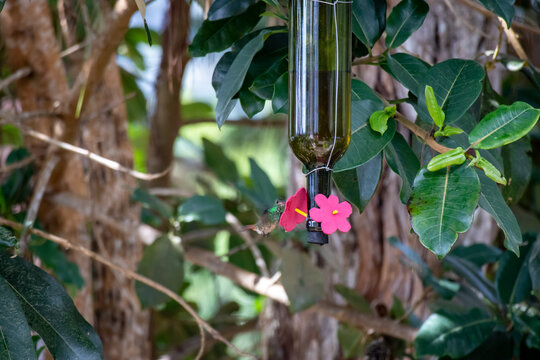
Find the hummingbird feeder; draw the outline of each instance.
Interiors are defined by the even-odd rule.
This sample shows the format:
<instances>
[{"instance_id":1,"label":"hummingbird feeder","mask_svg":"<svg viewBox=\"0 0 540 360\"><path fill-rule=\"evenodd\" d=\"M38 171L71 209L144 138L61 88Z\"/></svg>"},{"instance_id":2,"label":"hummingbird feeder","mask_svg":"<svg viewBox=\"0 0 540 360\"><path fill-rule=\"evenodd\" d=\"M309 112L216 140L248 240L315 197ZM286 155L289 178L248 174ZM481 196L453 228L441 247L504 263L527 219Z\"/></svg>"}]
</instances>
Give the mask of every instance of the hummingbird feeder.
<instances>
[{"instance_id":1,"label":"hummingbird feeder","mask_svg":"<svg viewBox=\"0 0 540 360\"><path fill-rule=\"evenodd\" d=\"M307 219L308 242L321 245L328 243L328 234L338 230L347 231L351 228L346 219L352 211L351 206L345 202L340 204L336 196L330 195L332 170L337 161L345 154L350 142L352 34L351 27L352 1L290 0L289 68L289 144L296 157L302 162L307 170L307 192L294 194L292 202L305 201L306 206L297 206L292 210L305 217L295 217L301 221Z\"/></svg>"}]
</instances>

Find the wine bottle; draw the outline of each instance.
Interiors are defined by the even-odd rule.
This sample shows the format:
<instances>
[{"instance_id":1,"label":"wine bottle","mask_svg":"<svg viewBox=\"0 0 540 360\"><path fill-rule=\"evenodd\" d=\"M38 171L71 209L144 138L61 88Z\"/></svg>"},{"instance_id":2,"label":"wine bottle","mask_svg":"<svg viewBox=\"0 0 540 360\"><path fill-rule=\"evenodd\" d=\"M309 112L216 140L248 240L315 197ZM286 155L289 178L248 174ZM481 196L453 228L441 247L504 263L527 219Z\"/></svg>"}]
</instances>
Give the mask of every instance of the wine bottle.
<instances>
[{"instance_id":1,"label":"wine bottle","mask_svg":"<svg viewBox=\"0 0 540 360\"><path fill-rule=\"evenodd\" d=\"M295 155L305 166L308 172L307 178L308 210L316 206L314 199L317 194L331 195L331 169L347 150L350 140L351 74L352 48L351 14L351 3L343 2L308 0L290 0L289 61L289 144ZM307 225L309 243L324 244L328 242L328 236L322 233L320 224L308 217Z\"/></svg>"}]
</instances>

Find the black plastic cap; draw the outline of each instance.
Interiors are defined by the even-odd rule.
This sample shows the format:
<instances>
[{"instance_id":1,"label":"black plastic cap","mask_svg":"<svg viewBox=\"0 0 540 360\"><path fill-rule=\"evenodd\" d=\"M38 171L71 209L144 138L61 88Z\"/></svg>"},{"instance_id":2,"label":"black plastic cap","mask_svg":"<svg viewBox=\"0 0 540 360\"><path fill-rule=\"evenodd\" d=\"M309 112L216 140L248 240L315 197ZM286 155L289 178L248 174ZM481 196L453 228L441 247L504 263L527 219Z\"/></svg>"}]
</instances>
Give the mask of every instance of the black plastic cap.
<instances>
[{"instance_id":1,"label":"black plastic cap","mask_svg":"<svg viewBox=\"0 0 540 360\"><path fill-rule=\"evenodd\" d=\"M313 244L324 245L328 243L328 235L325 234L319 231L308 231L308 243Z\"/></svg>"}]
</instances>

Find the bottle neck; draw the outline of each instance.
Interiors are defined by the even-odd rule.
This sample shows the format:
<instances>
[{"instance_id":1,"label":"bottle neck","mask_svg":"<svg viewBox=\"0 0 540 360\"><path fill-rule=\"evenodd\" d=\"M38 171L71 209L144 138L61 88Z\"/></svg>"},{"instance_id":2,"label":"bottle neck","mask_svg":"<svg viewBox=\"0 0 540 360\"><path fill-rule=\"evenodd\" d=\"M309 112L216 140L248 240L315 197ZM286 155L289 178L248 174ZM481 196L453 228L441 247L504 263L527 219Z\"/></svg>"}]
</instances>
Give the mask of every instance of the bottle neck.
<instances>
[{"instance_id":1,"label":"bottle neck","mask_svg":"<svg viewBox=\"0 0 540 360\"><path fill-rule=\"evenodd\" d=\"M332 172L324 169L321 169L310 173L307 177L308 210L318 206L315 201L315 196L318 194L322 194L327 197L330 195L331 189L331 180ZM307 222L308 242L321 245L328 243L328 235L322 233L321 224L313 220L308 216Z\"/></svg>"}]
</instances>

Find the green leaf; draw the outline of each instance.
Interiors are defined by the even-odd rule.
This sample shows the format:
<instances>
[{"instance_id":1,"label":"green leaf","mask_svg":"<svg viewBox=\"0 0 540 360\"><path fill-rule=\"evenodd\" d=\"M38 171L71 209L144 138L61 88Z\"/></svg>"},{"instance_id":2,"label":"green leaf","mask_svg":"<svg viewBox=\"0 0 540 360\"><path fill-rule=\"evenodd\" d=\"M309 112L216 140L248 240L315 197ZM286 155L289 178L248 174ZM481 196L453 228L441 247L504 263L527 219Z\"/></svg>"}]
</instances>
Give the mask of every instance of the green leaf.
<instances>
[{"instance_id":1,"label":"green leaf","mask_svg":"<svg viewBox=\"0 0 540 360\"><path fill-rule=\"evenodd\" d=\"M32 340L30 327L29 327L20 303L17 297L7 282L0 276L0 359L14 360L19 359L29 359L27 360L37 359Z\"/></svg>"},{"instance_id":2,"label":"green leaf","mask_svg":"<svg viewBox=\"0 0 540 360\"><path fill-rule=\"evenodd\" d=\"M0 0L0 12L2 11L5 4L6 0Z\"/></svg>"},{"instance_id":3,"label":"green leaf","mask_svg":"<svg viewBox=\"0 0 540 360\"><path fill-rule=\"evenodd\" d=\"M265 100L259 97L247 89L241 89L239 93L239 97L240 103L244 111L249 118L251 118L262 111L265 105Z\"/></svg>"},{"instance_id":4,"label":"green leaf","mask_svg":"<svg viewBox=\"0 0 540 360\"><path fill-rule=\"evenodd\" d=\"M275 83L273 96L272 99L272 107L275 114L282 113L287 115L289 110L288 93L288 73L285 73L278 78Z\"/></svg>"},{"instance_id":5,"label":"green leaf","mask_svg":"<svg viewBox=\"0 0 540 360\"><path fill-rule=\"evenodd\" d=\"M222 51L228 48L235 42L240 39L255 27L260 20L260 16L264 11L266 7L265 3L259 2L250 7L247 11L237 16L215 21L205 20L189 47L189 52L191 56L196 57L204 56L209 53ZM232 4L237 3L233 0Z\"/></svg>"},{"instance_id":6,"label":"green leaf","mask_svg":"<svg viewBox=\"0 0 540 360\"><path fill-rule=\"evenodd\" d=\"M461 314L442 309L436 313L431 315L422 325L415 340L415 349L418 356L433 355L442 356L447 355L453 358L458 358L466 355L470 353L480 345L490 334L495 327L496 323L493 317L482 312L481 310L475 308L465 314Z\"/></svg>"},{"instance_id":7,"label":"green leaf","mask_svg":"<svg viewBox=\"0 0 540 360\"><path fill-rule=\"evenodd\" d=\"M474 244L469 246L458 246L454 248L450 254L451 255L468 261L479 267L489 263L495 263L503 255L503 251L493 246L485 244Z\"/></svg>"},{"instance_id":8,"label":"green leaf","mask_svg":"<svg viewBox=\"0 0 540 360\"><path fill-rule=\"evenodd\" d=\"M267 175L257 164L254 159L250 158L250 162L251 174L250 178L252 182L252 186L250 188L243 186L239 188L241 192L252 200L259 210L264 210L273 206L277 198L277 191Z\"/></svg>"},{"instance_id":9,"label":"green leaf","mask_svg":"<svg viewBox=\"0 0 540 360\"><path fill-rule=\"evenodd\" d=\"M374 132L370 127L368 121L370 115L374 112L382 109L382 105L372 100L365 100L357 101L353 100L351 106L351 141L348 149L345 155L340 159L333 170L337 172L355 168L365 163L370 160L382 151L394 136L396 129L396 124L394 119L390 119L388 123L388 129L382 136Z\"/></svg>"},{"instance_id":10,"label":"green leaf","mask_svg":"<svg viewBox=\"0 0 540 360\"><path fill-rule=\"evenodd\" d=\"M449 255L444 259L444 264L450 268L455 274L469 283L475 290L479 292L488 300L494 304L499 304L495 288L491 282L484 276L479 268L467 260L450 255Z\"/></svg>"},{"instance_id":11,"label":"green leaf","mask_svg":"<svg viewBox=\"0 0 540 360\"><path fill-rule=\"evenodd\" d=\"M461 165L466 161L465 152L461 147L457 148L438 155L432 158L428 164L427 169L432 172L434 172L453 165Z\"/></svg>"},{"instance_id":12,"label":"green leaf","mask_svg":"<svg viewBox=\"0 0 540 360\"><path fill-rule=\"evenodd\" d=\"M500 172L494 165L484 158L478 155L476 159L473 164L478 168L482 170L488 178L499 184L506 185L507 181Z\"/></svg>"},{"instance_id":13,"label":"green leaf","mask_svg":"<svg viewBox=\"0 0 540 360\"><path fill-rule=\"evenodd\" d=\"M435 132L434 137L443 136L447 137L460 134L464 132L462 129L448 125L446 125L443 130L439 130Z\"/></svg>"},{"instance_id":14,"label":"green leaf","mask_svg":"<svg viewBox=\"0 0 540 360\"><path fill-rule=\"evenodd\" d=\"M386 46L389 48L396 48L406 41L415 31L421 27L429 11L429 6L424 0L403 0L393 8L391 13L388 18L386 29L387 34L386 41Z\"/></svg>"},{"instance_id":15,"label":"green leaf","mask_svg":"<svg viewBox=\"0 0 540 360\"><path fill-rule=\"evenodd\" d=\"M281 266L282 275L281 280L290 301L290 310L294 313L304 310L319 302L324 297L325 281L326 277L324 271L313 264L310 257L306 254L301 252L296 249L284 249L278 244L274 242L267 242L266 244L275 255L282 259Z\"/></svg>"},{"instance_id":16,"label":"green leaf","mask_svg":"<svg viewBox=\"0 0 540 360\"><path fill-rule=\"evenodd\" d=\"M405 53L399 53L387 56L387 66L382 66L386 71L399 82L413 93L414 95L418 96L424 88L421 88L421 83L427 74L427 72L430 68L430 65L418 58Z\"/></svg>"},{"instance_id":17,"label":"green leaf","mask_svg":"<svg viewBox=\"0 0 540 360\"><path fill-rule=\"evenodd\" d=\"M78 266L73 262L69 261L64 252L59 247L59 245L51 241L42 238L34 239L37 237L33 236L30 244L30 248L35 255L39 257L45 267L53 271L59 281L65 285L71 285L80 290L84 285L84 280L81 275Z\"/></svg>"},{"instance_id":18,"label":"green leaf","mask_svg":"<svg viewBox=\"0 0 540 360\"><path fill-rule=\"evenodd\" d=\"M209 196L200 196L198 195L190 198L180 205L178 209L178 214L182 220L188 222L195 221L199 221L207 225L216 225L225 222L226 211L220 199Z\"/></svg>"},{"instance_id":19,"label":"green leaf","mask_svg":"<svg viewBox=\"0 0 540 360\"><path fill-rule=\"evenodd\" d=\"M287 61L284 58L284 60L276 62L266 71L256 78L253 83L249 88L249 90L258 96L264 99L268 100L272 100L274 93L274 86L278 79L283 75L287 73L288 65Z\"/></svg>"},{"instance_id":20,"label":"green leaf","mask_svg":"<svg viewBox=\"0 0 540 360\"><path fill-rule=\"evenodd\" d=\"M503 231L505 235L505 239L504 244L507 249L510 250L519 256L519 247L522 243L522 238L520 228L515 216L505 202L503 197L496 184L491 181L484 175L480 173L479 176L482 188L479 201L479 206L490 214L497 223L497 224Z\"/></svg>"},{"instance_id":21,"label":"green leaf","mask_svg":"<svg viewBox=\"0 0 540 360\"><path fill-rule=\"evenodd\" d=\"M235 163L226 156L222 148L218 145L205 138L203 138L204 155L205 161L207 165L216 175L220 180L225 182L236 183L239 178L237 170Z\"/></svg>"},{"instance_id":22,"label":"green leaf","mask_svg":"<svg viewBox=\"0 0 540 360\"><path fill-rule=\"evenodd\" d=\"M353 204L362 212L365 208L374 194L380 180L382 173L382 155L379 154L364 164L356 168L340 172L333 173L333 179L340 191L347 200Z\"/></svg>"},{"instance_id":23,"label":"green leaf","mask_svg":"<svg viewBox=\"0 0 540 360\"><path fill-rule=\"evenodd\" d=\"M505 176L508 180L508 185L502 188L503 197L508 204L516 204L522 197L529 183L532 172L532 157L528 154L532 151L529 139L523 138L513 143L503 147L501 152L504 165L504 172Z\"/></svg>"},{"instance_id":24,"label":"green leaf","mask_svg":"<svg viewBox=\"0 0 540 360\"><path fill-rule=\"evenodd\" d=\"M164 235L159 237L149 246L144 251L142 259L139 261L137 271L138 273L151 279L171 290L176 293L181 289L184 278L184 262L183 251L180 245L180 239L176 237ZM140 282L135 282L135 289L142 307L143 308L155 307L170 300L168 296Z\"/></svg>"},{"instance_id":25,"label":"green leaf","mask_svg":"<svg viewBox=\"0 0 540 360\"><path fill-rule=\"evenodd\" d=\"M523 254L519 257L510 252L506 252L500 260L495 279L495 283L497 287L497 294L502 302L509 305L518 303L527 299L531 295L532 285L529 270L529 254L532 246L530 244L523 247Z\"/></svg>"},{"instance_id":26,"label":"green leaf","mask_svg":"<svg viewBox=\"0 0 540 360\"><path fill-rule=\"evenodd\" d=\"M431 117L427 109L426 100L424 92L425 86L428 85L432 87L437 101L445 115L445 123L450 124L460 119L475 102L482 91L482 80L484 79L485 73L481 65L474 61L459 59L451 59L435 65L428 70L426 75L423 79L421 87L417 92L418 102L416 109L420 117L426 122L430 122Z\"/></svg>"},{"instance_id":27,"label":"green leaf","mask_svg":"<svg viewBox=\"0 0 540 360\"><path fill-rule=\"evenodd\" d=\"M359 312L364 314L368 314L372 313L370 304L365 297L360 294L354 290L344 285L339 284L334 286L335 291L341 295L353 308Z\"/></svg>"},{"instance_id":28,"label":"green leaf","mask_svg":"<svg viewBox=\"0 0 540 360\"><path fill-rule=\"evenodd\" d=\"M23 146L24 142L23 136L21 132L17 126L10 124L4 124L0 126L0 142L5 145L11 145L14 147L19 147Z\"/></svg>"},{"instance_id":29,"label":"green leaf","mask_svg":"<svg viewBox=\"0 0 540 360\"><path fill-rule=\"evenodd\" d=\"M212 3L209 9L208 14L208 19L211 21L221 20L227 18L240 14L247 10L252 5L258 1L256 0L237 0L233 1L227 0L217 0Z\"/></svg>"},{"instance_id":30,"label":"green leaf","mask_svg":"<svg viewBox=\"0 0 540 360\"><path fill-rule=\"evenodd\" d=\"M72 300L59 283L42 270L17 257L13 258L9 255L0 252L0 274L9 285L18 298L30 327L38 333L44 341L48 349L55 359L65 359L82 360L103 359L103 351L100 339L94 330L79 313L75 307Z\"/></svg>"},{"instance_id":31,"label":"green leaf","mask_svg":"<svg viewBox=\"0 0 540 360\"><path fill-rule=\"evenodd\" d=\"M540 298L540 242L537 238L531 250L531 254L529 260L529 273L531 278L532 286L533 291L537 294L535 295Z\"/></svg>"},{"instance_id":32,"label":"green leaf","mask_svg":"<svg viewBox=\"0 0 540 360\"><path fill-rule=\"evenodd\" d=\"M466 356L459 359L462 360L489 360L493 359L502 360L512 360L512 355L514 344L510 333L499 331L496 328L483 343L472 352Z\"/></svg>"},{"instance_id":33,"label":"green leaf","mask_svg":"<svg viewBox=\"0 0 540 360\"><path fill-rule=\"evenodd\" d=\"M504 19L509 29L514 15L514 0L479 0L485 7Z\"/></svg>"},{"instance_id":34,"label":"green leaf","mask_svg":"<svg viewBox=\"0 0 540 360\"><path fill-rule=\"evenodd\" d=\"M341 323L339 325L337 337L338 337L339 344L343 352L344 358L361 358L365 353L365 347L367 344L366 334L361 330L350 325Z\"/></svg>"},{"instance_id":35,"label":"green leaf","mask_svg":"<svg viewBox=\"0 0 540 360\"><path fill-rule=\"evenodd\" d=\"M267 28L262 30L240 50L232 62L216 94L218 102L216 109L216 121L219 127L221 128L232 110L231 105L233 101L233 97L241 88L250 65L256 53L263 48L265 37L274 29ZM260 4L265 4L261 2Z\"/></svg>"},{"instance_id":36,"label":"green leaf","mask_svg":"<svg viewBox=\"0 0 540 360\"><path fill-rule=\"evenodd\" d=\"M354 0L352 7L353 15L352 30L354 34L366 47L371 48L373 47L384 31L386 23L386 1L376 0Z\"/></svg>"},{"instance_id":37,"label":"green leaf","mask_svg":"<svg viewBox=\"0 0 540 360\"><path fill-rule=\"evenodd\" d=\"M13 247L17 246L18 242L18 240L9 230L4 227L0 226L0 246L5 247Z\"/></svg>"},{"instance_id":38,"label":"green leaf","mask_svg":"<svg viewBox=\"0 0 540 360\"><path fill-rule=\"evenodd\" d=\"M370 126L373 130L379 132L382 136L388 127L387 124L389 118L394 116L396 112L396 105L391 105L393 106L387 107L383 110L374 112L369 119Z\"/></svg>"},{"instance_id":39,"label":"green leaf","mask_svg":"<svg viewBox=\"0 0 540 360\"><path fill-rule=\"evenodd\" d=\"M400 176L402 183L400 194L400 199L403 204L407 203L412 193L412 188L414 180L420 169L420 162L406 141L401 134L396 132L395 136L385 149L385 154L386 160L389 166L394 172Z\"/></svg>"},{"instance_id":40,"label":"green leaf","mask_svg":"<svg viewBox=\"0 0 540 360\"><path fill-rule=\"evenodd\" d=\"M475 149L490 149L502 146L518 140L527 134L534 126L537 122L540 116L540 110L534 108L528 104L523 102L516 102L509 106L505 105L501 105L498 109L485 116L469 135L469 141Z\"/></svg>"},{"instance_id":41,"label":"green leaf","mask_svg":"<svg viewBox=\"0 0 540 360\"><path fill-rule=\"evenodd\" d=\"M133 193L131 200L136 201L142 204L146 208L150 209L158 214L164 219L168 219L172 217L173 211L170 205L164 201L153 195L149 193L146 189L142 188L137 188Z\"/></svg>"},{"instance_id":42,"label":"green leaf","mask_svg":"<svg viewBox=\"0 0 540 360\"><path fill-rule=\"evenodd\" d=\"M435 172L431 172L424 168L420 171L415 180L409 207L414 231L419 235L421 243L439 257L442 257L448 253L457 238L457 234L467 231L471 224L474 211L476 207L480 191L480 183L474 170L462 165L455 167L451 167Z\"/></svg>"},{"instance_id":43,"label":"green leaf","mask_svg":"<svg viewBox=\"0 0 540 360\"><path fill-rule=\"evenodd\" d=\"M353 79L351 83L352 97L352 101L370 100L374 102L378 106L382 109L383 107L383 103L381 100L369 86L363 82L359 80Z\"/></svg>"},{"instance_id":44,"label":"green leaf","mask_svg":"<svg viewBox=\"0 0 540 360\"><path fill-rule=\"evenodd\" d=\"M426 84L425 91L425 97L428 111L435 124L439 127L443 126L445 118L445 115L438 103L436 98L432 87Z\"/></svg>"}]
</instances>

